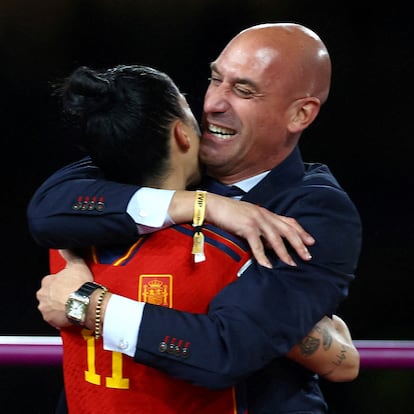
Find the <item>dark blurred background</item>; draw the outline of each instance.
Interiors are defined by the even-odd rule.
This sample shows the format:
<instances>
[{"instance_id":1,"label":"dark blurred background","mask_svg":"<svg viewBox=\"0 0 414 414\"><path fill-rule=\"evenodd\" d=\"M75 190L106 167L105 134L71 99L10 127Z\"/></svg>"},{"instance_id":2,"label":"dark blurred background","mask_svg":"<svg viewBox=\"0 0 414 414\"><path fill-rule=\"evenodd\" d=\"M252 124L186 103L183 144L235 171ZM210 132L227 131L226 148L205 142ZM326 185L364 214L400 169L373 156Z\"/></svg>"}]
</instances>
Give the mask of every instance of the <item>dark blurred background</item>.
<instances>
[{"instance_id":1,"label":"dark blurred background","mask_svg":"<svg viewBox=\"0 0 414 414\"><path fill-rule=\"evenodd\" d=\"M126 63L148 64L169 73L188 97L196 115L199 116L209 73L208 65L237 32L253 24L277 21L290 21L306 24L321 36L330 51L333 64L333 80L330 98L315 123L304 134L301 143L304 160L327 163L356 204L361 214L364 228L364 242L357 276L348 298L338 313L345 318L355 339L414 339L412 287L413 270L412 167L412 110L414 58L413 49L413 25L406 6L394 1L380 5L375 2L299 0L151 0L63 0L57 1L1 0L0 7L0 112L3 143L2 182L3 277L0 316L0 335L58 335L40 319L35 294L42 276L48 273L47 252L34 243L27 231L26 206L35 189L56 169L80 157L76 147L61 131L57 106L51 95L51 83L63 78L80 65L103 67ZM411 388L414 383L414 372L407 370L375 370L362 370L359 378L350 384L323 384L333 413L413 413ZM60 367L23 367L1 366L0 408L3 413L52 413L61 384Z\"/></svg>"}]
</instances>

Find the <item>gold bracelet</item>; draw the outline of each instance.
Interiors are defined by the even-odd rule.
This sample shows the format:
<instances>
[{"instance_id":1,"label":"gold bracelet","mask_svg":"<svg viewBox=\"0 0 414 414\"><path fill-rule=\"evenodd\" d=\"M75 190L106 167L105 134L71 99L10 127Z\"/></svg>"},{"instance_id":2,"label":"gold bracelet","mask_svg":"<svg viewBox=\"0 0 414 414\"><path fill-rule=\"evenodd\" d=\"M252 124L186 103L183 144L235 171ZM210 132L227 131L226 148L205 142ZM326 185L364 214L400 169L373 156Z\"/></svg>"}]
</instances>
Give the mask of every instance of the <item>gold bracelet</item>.
<instances>
[{"instance_id":1,"label":"gold bracelet","mask_svg":"<svg viewBox=\"0 0 414 414\"><path fill-rule=\"evenodd\" d=\"M204 236L202 232L202 226L204 222L206 206L206 200L207 192L205 191L197 190L194 205L194 209L193 222L192 224L195 229L193 240L192 254L194 255L194 260L196 263L201 262L205 260L204 249Z\"/></svg>"},{"instance_id":2,"label":"gold bracelet","mask_svg":"<svg viewBox=\"0 0 414 414\"><path fill-rule=\"evenodd\" d=\"M97 300L96 306L95 321L95 329L94 336L95 334L95 339L99 339L101 336L101 310L102 304L104 297L108 291L107 287L102 286L102 291L99 296Z\"/></svg>"}]
</instances>

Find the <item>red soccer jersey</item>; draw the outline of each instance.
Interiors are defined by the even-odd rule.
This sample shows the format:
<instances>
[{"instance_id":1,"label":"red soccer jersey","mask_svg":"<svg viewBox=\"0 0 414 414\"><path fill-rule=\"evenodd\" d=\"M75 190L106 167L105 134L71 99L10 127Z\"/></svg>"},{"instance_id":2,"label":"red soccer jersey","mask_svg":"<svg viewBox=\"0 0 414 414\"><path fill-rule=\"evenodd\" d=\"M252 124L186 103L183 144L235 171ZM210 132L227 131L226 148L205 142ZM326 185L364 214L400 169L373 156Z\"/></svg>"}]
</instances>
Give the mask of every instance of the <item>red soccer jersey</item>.
<instances>
[{"instance_id":1,"label":"red soccer jersey","mask_svg":"<svg viewBox=\"0 0 414 414\"><path fill-rule=\"evenodd\" d=\"M222 288L236 279L238 271L251 257L246 244L240 240L208 224L203 230L206 261L195 263L191 252L194 229L189 225L180 225L141 237L133 246L105 251L92 250L90 264L96 282L107 286L111 292L133 299L195 313L206 313L210 301ZM64 380L69 412L73 414L126 414L130 413L155 414L238 414L234 387L224 390L211 390L193 385L188 382L171 377L156 369L134 362L132 358L117 352L103 350L102 339L96 340L90 331L76 327L61 331L64 352L63 359ZM51 251L51 271L55 272L62 267L62 259L56 251Z\"/></svg>"}]
</instances>

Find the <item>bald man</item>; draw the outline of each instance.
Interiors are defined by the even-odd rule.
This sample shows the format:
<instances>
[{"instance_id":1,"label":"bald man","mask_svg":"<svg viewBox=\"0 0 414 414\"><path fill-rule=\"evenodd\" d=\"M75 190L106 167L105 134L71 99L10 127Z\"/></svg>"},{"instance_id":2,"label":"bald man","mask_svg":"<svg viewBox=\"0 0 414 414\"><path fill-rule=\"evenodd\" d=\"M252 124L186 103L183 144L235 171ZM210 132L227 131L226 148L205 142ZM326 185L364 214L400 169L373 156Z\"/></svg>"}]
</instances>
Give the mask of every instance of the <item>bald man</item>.
<instances>
[{"instance_id":1,"label":"bald man","mask_svg":"<svg viewBox=\"0 0 414 414\"><path fill-rule=\"evenodd\" d=\"M361 244L361 222L356 207L325 164L303 162L298 146L302 133L315 119L329 94L331 71L330 57L325 45L316 33L298 24L278 23L249 27L232 39L211 66L211 79L205 96L199 159L206 165L207 175L227 185L236 185L246 193L240 198L295 220L317 240L309 246L310 256L305 258L289 246L290 263L279 259L272 250L266 250L269 266L251 265L238 280L227 287L213 299L207 315L195 315L141 304L121 322L114 315L122 312L124 298L113 296L103 303L104 316L103 335L106 348L132 356L136 361L161 369L170 374L209 387L221 388L236 383L243 384L249 403L249 413L327 413L327 406L314 373L285 358L290 349L305 336L320 319L335 312L347 295L357 267ZM157 191L104 181L98 169L87 166L65 169L54 174L35 194L28 209L29 223L34 237L44 246L71 248L116 238L117 242L129 240L131 233L150 227L165 226L172 222L192 221L195 193L180 191L158 198ZM248 220L234 220L238 202L211 198L207 203L206 219L239 235L253 234L258 243L265 230L255 214ZM166 337L191 344L189 357L185 358L173 353L162 352L160 345ZM106 201L103 210L71 210L79 196L84 197L101 197ZM155 209L149 200L158 199Z\"/></svg>"}]
</instances>

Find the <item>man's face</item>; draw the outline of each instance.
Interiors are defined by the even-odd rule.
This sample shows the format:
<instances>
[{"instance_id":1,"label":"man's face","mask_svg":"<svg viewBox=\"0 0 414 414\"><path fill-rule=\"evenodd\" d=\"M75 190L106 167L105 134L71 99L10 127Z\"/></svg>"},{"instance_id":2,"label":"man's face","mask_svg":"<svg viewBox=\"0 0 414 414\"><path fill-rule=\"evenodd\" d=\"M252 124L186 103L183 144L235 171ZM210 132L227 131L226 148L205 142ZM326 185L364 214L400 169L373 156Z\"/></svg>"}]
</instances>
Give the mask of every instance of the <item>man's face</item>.
<instances>
[{"instance_id":1,"label":"man's face","mask_svg":"<svg viewBox=\"0 0 414 414\"><path fill-rule=\"evenodd\" d=\"M266 46L261 47L255 40L233 40L212 65L211 80L205 96L203 116L203 134L200 149L200 159L207 167L209 173L225 182L233 182L273 168L290 150L286 149L287 131L287 110L291 101L285 80L286 71L280 62L277 49Z\"/></svg>"}]
</instances>

